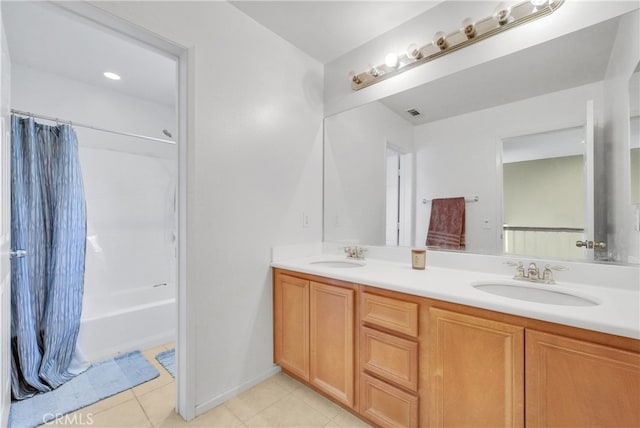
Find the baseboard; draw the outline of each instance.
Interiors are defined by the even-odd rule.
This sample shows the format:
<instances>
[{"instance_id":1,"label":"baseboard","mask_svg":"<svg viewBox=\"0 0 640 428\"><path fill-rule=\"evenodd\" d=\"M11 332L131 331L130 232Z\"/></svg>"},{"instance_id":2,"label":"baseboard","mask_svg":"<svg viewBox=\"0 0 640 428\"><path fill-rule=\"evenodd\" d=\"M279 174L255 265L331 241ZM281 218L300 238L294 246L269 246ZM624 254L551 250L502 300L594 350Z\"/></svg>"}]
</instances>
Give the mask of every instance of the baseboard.
<instances>
[{"instance_id":1,"label":"baseboard","mask_svg":"<svg viewBox=\"0 0 640 428\"><path fill-rule=\"evenodd\" d=\"M232 398L249 389L265 380L281 371L280 366L274 365L259 376L232 389L200 404L196 404L195 411L196 417L218 406L231 398Z\"/></svg>"}]
</instances>

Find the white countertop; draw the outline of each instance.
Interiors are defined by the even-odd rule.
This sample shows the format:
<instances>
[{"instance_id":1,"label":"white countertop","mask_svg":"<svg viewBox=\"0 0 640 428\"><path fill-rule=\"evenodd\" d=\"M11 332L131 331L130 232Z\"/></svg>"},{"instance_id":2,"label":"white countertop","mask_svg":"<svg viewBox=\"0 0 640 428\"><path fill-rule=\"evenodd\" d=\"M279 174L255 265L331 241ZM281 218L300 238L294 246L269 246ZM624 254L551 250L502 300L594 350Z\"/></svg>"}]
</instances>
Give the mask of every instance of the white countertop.
<instances>
[{"instance_id":1,"label":"white countertop","mask_svg":"<svg viewBox=\"0 0 640 428\"><path fill-rule=\"evenodd\" d=\"M633 338L640 339L640 290L606 287L558 281L556 285L546 285L600 302L598 306L571 306L532 302L490 294L473 287L472 283L489 281L527 283L523 281L513 281L510 276L489 273L429 266L424 270L413 270L410 264L385 260L367 259L363 267L335 268L310 263L322 260L346 260L343 256L317 255L308 257L285 259L272 262L273 267L331 278L405 293L440 300L472 306L520 316Z\"/></svg>"}]
</instances>

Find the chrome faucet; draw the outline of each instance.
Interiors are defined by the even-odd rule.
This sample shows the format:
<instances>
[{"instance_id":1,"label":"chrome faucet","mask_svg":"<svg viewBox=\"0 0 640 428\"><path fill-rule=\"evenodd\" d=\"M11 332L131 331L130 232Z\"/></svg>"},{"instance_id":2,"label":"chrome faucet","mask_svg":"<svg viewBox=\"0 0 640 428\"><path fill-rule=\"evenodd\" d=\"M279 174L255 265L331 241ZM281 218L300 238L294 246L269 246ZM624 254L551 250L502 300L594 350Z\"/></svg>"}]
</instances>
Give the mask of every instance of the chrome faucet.
<instances>
[{"instance_id":1,"label":"chrome faucet","mask_svg":"<svg viewBox=\"0 0 640 428\"><path fill-rule=\"evenodd\" d=\"M347 258L351 259L362 260L364 259L364 254L366 253L367 249L362 247L356 246L346 246L348 247L344 247L344 251L347 255Z\"/></svg>"},{"instance_id":2,"label":"chrome faucet","mask_svg":"<svg viewBox=\"0 0 640 428\"><path fill-rule=\"evenodd\" d=\"M541 276L538 266L534 262L530 263L526 271L523 264L521 261L515 262L509 260L506 264L516 267L516 273L513 278L514 279L538 283L551 284L549 285L556 284L553 275L553 270L558 271L567 270L567 267L558 265L553 266L546 264Z\"/></svg>"}]
</instances>

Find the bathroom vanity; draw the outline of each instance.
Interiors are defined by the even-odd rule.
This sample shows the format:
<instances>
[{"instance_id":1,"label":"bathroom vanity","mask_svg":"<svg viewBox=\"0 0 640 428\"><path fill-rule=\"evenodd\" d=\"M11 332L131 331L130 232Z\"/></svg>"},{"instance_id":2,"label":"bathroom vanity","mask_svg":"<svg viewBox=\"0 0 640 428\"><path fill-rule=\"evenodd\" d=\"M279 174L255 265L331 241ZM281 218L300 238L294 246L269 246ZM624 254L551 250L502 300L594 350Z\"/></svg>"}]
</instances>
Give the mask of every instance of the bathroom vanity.
<instances>
[{"instance_id":1,"label":"bathroom vanity","mask_svg":"<svg viewBox=\"0 0 640 428\"><path fill-rule=\"evenodd\" d=\"M411 270L411 264L374 260L355 266L333 264L331 259L312 257L273 262L274 342L274 360L283 370L375 426L390 427L492 426L640 426L640 326L638 322L638 290L558 285L560 290L573 289L579 296L591 298L591 305L534 303L490 294L476 288L472 284L506 281L500 275L427 266L425 271Z\"/></svg>"}]
</instances>

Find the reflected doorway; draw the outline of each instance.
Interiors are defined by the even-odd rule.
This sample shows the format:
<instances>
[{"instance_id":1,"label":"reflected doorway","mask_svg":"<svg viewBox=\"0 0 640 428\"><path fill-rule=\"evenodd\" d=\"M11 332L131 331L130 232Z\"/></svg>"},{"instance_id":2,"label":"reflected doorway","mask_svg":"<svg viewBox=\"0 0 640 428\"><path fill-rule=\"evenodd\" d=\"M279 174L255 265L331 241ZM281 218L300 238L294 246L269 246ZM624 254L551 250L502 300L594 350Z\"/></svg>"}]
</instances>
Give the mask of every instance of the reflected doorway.
<instances>
[{"instance_id":1,"label":"reflected doorway","mask_svg":"<svg viewBox=\"0 0 640 428\"><path fill-rule=\"evenodd\" d=\"M411 177L411 163L412 157L411 153L406 153L400 148L388 142L387 141L386 147L386 235L385 244L389 246L410 246L411 244L411 191L412 182Z\"/></svg>"}]
</instances>

